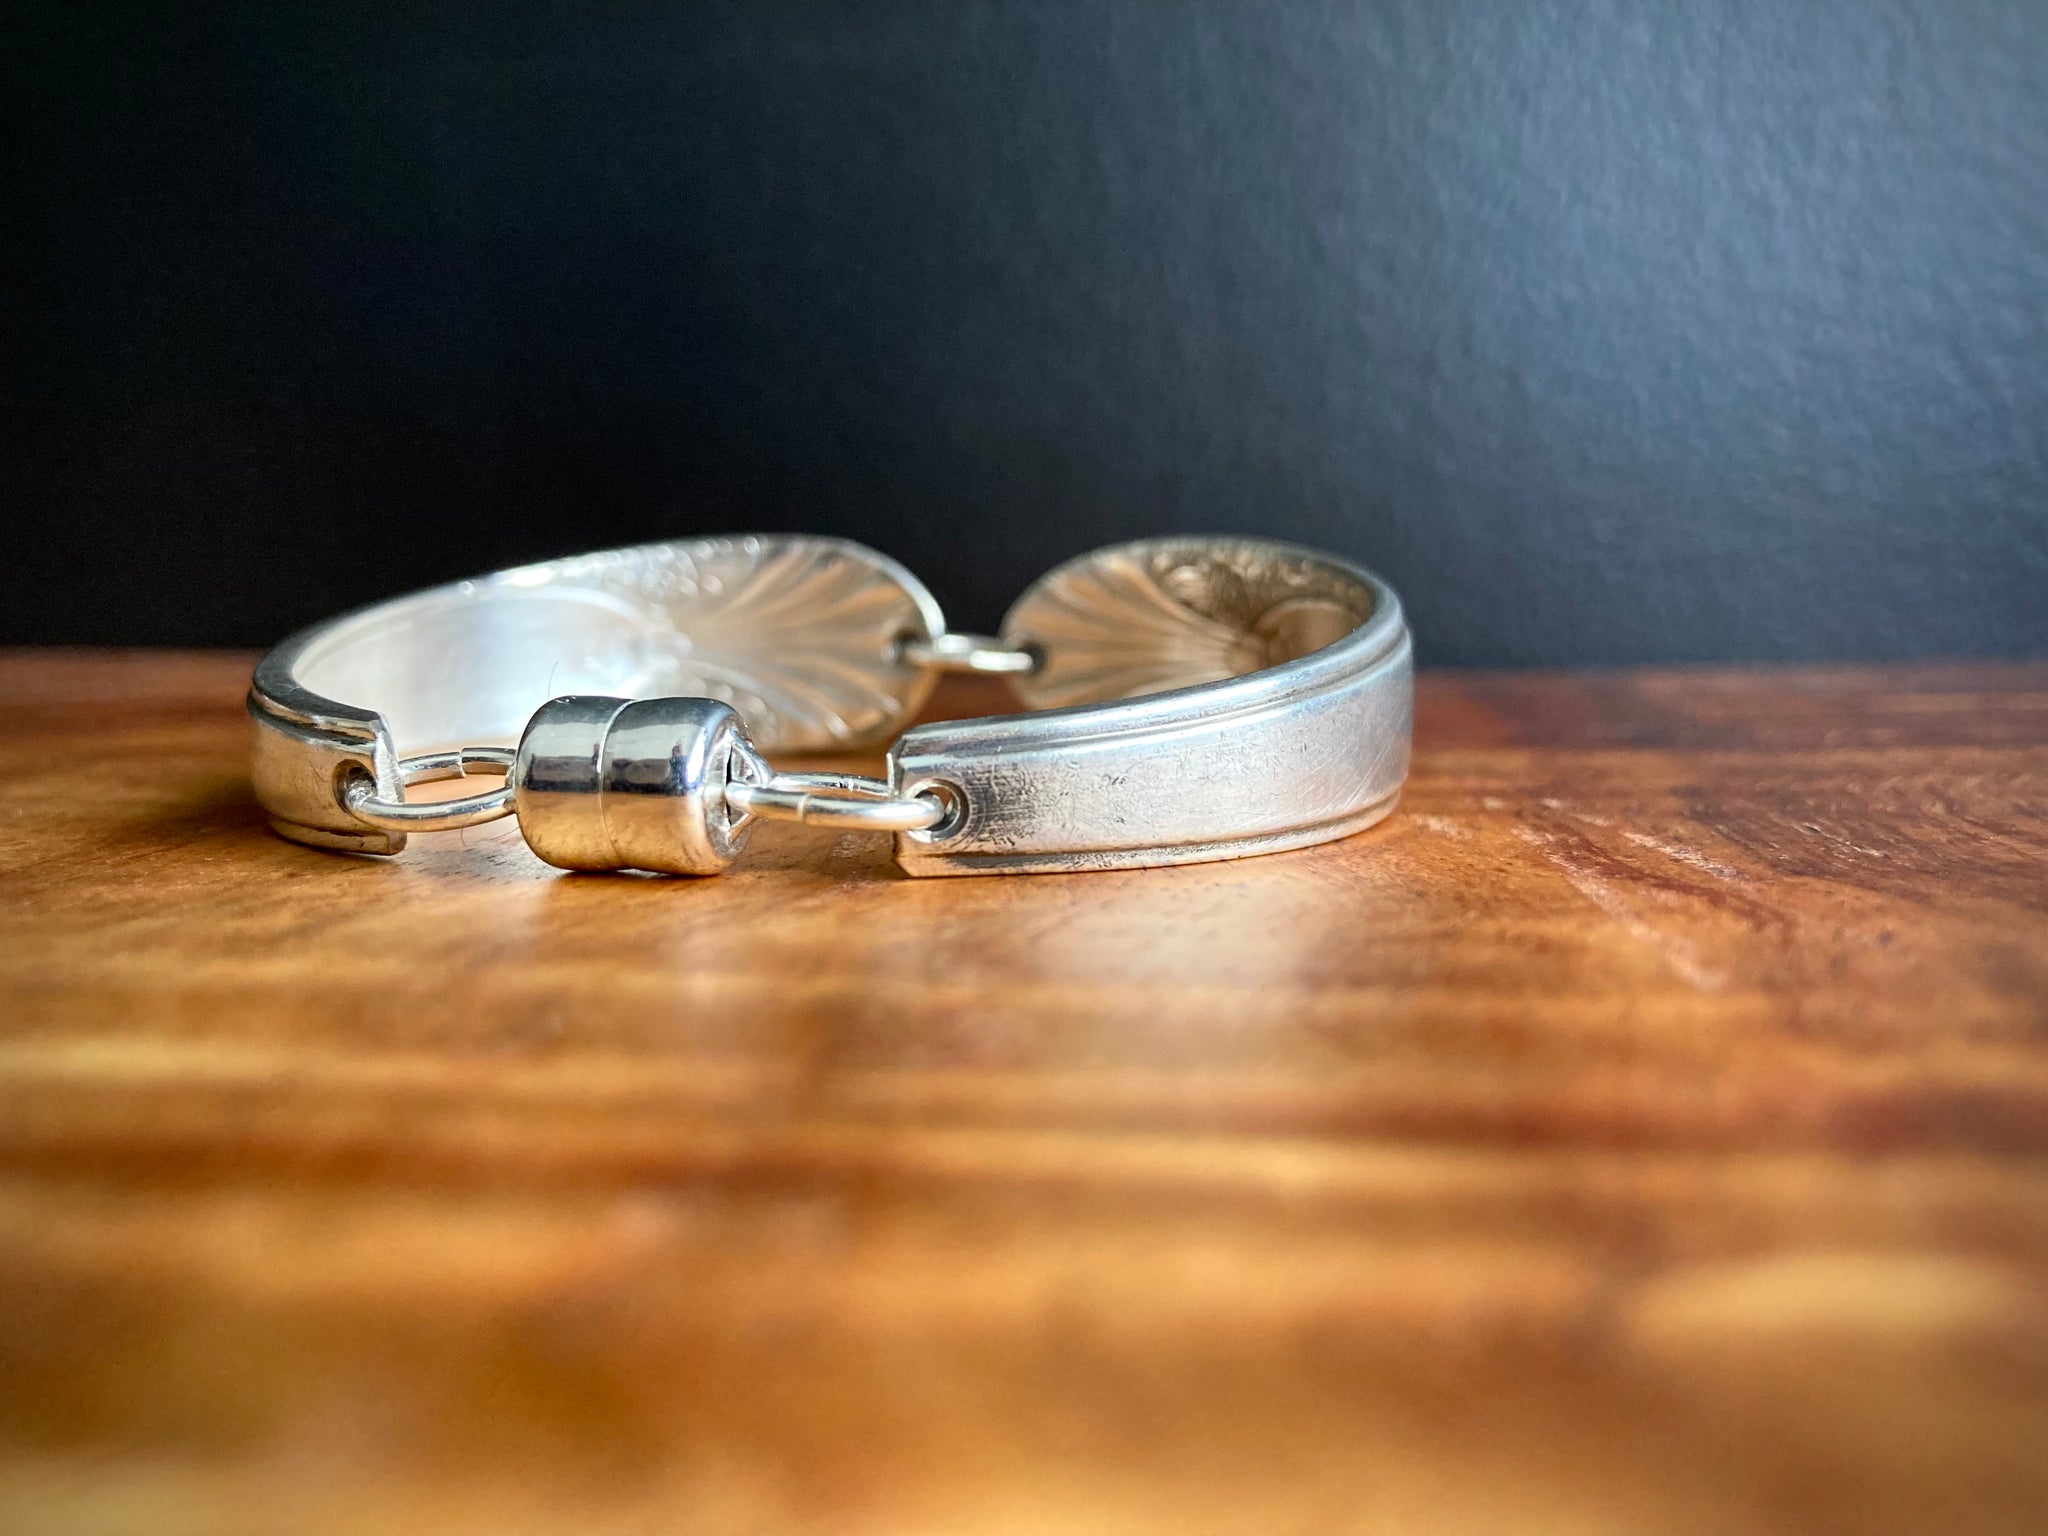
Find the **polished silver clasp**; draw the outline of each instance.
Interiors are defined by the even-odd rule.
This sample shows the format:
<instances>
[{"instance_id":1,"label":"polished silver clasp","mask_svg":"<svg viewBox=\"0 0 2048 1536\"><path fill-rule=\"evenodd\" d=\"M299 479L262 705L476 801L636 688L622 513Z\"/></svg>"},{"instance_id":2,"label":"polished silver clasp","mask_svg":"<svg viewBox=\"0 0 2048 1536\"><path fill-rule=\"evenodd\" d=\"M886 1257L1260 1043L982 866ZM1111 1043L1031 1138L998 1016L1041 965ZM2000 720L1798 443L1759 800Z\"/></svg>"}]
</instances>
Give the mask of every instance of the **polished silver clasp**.
<instances>
[{"instance_id":1,"label":"polished silver clasp","mask_svg":"<svg viewBox=\"0 0 2048 1536\"><path fill-rule=\"evenodd\" d=\"M717 699L680 697L631 700L608 696L570 695L551 700L532 715L517 749L469 747L401 759L395 769L399 787L466 776L477 770L504 776L502 787L457 799L415 802L382 794L370 774L360 770L341 783L340 801L348 815L367 827L397 833L452 830L515 815L533 853L557 867L584 870L636 869L698 875L721 873L735 860L754 818L785 820L818 827L892 834L930 832L956 811L937 790L898 796L884 780L837 773L775 771L761 758L736 710ZM1020 675L1037 665L1032 653L986 636L945 633L901 642L900 655L907 664L935 670Z\"/></svg>"},{"instance_id":2,"label":"polished silver clasp","mask_svg":"<svg viewBox=\"0 0 2048 1536\"><path fill-rule=\"evenodd\" d=\"M885 782L838 774L776 773L757 752L738 713L720 701L702 698L623 699L572 695L551 701L536 712L523 734L508 775L513 810L532 851L550 864L569 869L638 869L695 876L720 873L735 860L756 818L786 819L819 826L895 832L932 827L947 813L939 800L894 796Z\"/></svg>"},{"instance_id":3,"label":"polished silver clasp","mask_svg":"<svg viewBox=\"0 0 2048 1536\"><path fill-rule=\"evenodd\" d=\"M410 803L379 799L366 775L343 792L346 809L369 826L412 831L465 827L514 814L533 853L556 867L581 870L637 869L694 876L721 873L736 859L755 818L791 820L815 826L892 833L928 830L944 821L950 809L937 794L898 796L881 780L832 773L777 773L763 760L731 706L706 698L628 699L571 695L549 701L530 719L516 751L476 747L408 759L400 764L401 783L429 782L481 768L506 774L504 788L458 801Z\"/></svg>"}]
</instances>

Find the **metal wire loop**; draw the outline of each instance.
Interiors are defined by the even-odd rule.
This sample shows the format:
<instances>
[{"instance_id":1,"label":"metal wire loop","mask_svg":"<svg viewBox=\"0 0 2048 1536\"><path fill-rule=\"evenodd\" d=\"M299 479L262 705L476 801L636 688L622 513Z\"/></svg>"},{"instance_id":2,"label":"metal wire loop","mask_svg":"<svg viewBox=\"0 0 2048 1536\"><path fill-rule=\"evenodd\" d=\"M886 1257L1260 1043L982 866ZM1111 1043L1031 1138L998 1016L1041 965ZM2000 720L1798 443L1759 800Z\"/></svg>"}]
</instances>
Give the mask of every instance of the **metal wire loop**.
<instances>
[{"instance_id":1,"label":"metal wire loop","mask_svg":"<svg viewBox=\"0 0 2048 1536\"><path fill-rule=\"evenodd\" d=\"M907 664L941 670L989 675L1025 675L1037 671L1043 662L1034 648L1012 646L997 638L977 634L947 632L928 639L907 636L899 645L898 656Z\"/></svg>"},{"instance_id":2,"label":"metal wire loop","mask_svg":"<svg viewBox=\"0 0 2048 1536\"><path fill-rule=\"evenodd\" d=\"M511 785L455 799L415 803L378 797L373 780L360 773L346 782L339 797L345 810L360 823L385 830L408 833L457 829L482 824L514 814ZM450 751L420 755L402 760L398 765L398 776L403 786L468 777L473 769L509 776L516 754L508 748L466 747Z\"/></svg>"},{"instance_id":3,"label":"metal wire loop","mask_svg":"<svg viewBox=\"0 0 2048 1536\"><path fill-rule=\"evenodd\" d=\"M764 784L732 780L725 787L725 801L732 810L769 819L793 821L820 827L883 832L923 831L937 825L948 813L948 808L933 796L896 797L885 782L849 775L821 773L778 772Z\"/></svg>"}]
</instances>

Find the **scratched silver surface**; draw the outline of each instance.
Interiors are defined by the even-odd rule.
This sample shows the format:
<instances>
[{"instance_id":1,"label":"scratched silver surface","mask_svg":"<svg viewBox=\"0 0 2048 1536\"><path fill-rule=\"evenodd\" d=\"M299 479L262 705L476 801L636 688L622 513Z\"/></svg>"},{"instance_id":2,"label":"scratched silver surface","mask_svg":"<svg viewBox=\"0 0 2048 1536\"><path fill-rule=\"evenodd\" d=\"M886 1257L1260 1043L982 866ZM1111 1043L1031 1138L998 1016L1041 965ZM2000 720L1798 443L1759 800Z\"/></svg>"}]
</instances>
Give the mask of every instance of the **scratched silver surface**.
<instances>
[{"instance_id":1,"label":"scratched silver surface","mask_svg":"<svg viewBox=\"0 0 2048 1536\"><path fill-rule=\"evenodd\" d=\"M1040 694L1071 705L1034 714L922 725L903 736L891 754L890 785L900 795L940 788L958 809L932 831L899 835L897 862L912 875L1069 871L1203 861L1297 848L1362 830L1388 813L1406 776L1412 723L1412 647L1397 597L1372 573L1329 556L1269 541L1172 539L1117 546L1060 567L1023 596L1004 625L1005 638L1044 651ZM1190 684L1144 692L1161 681Z\"/></svg>"}]
</instances>

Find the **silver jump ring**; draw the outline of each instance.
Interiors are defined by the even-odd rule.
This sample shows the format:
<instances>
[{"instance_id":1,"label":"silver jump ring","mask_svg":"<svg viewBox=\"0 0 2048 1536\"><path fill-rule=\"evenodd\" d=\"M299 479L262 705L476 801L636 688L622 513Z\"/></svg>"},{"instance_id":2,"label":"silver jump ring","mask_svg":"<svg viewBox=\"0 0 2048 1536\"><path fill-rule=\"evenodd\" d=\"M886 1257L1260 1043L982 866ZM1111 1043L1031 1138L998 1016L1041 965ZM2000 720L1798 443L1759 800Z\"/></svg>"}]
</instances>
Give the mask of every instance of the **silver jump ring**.
<instances>
[{"instance_id":1,"label":"silver jump ring","mask_svg":"<svg viewBox=\"0 0 2048 1536\"><path fill-rule=\"evenodd\" d=\"M900 643L899 656L907 664L940 670L988 675L1024 676L1036 672L1042 664L1042 656L1031 646L1012 646L995 637L963 632L948 632L926 638L910 637Z\"/></svg>"},{"instance_id":2,"label":"silver jump ring","mask_svg":"<svg viewBox=\"0 0 2048 1536\"><path fill-rule=\"evenodd\" d=\"M896 797L884 782L847 775L787 772L774 775L765 785L731 781L725 787L724 801L733 810L766 818L794 821L817 827L885 832L927 831L947 817L947 808L931 795Z\"/></svg>"},{"instance_id":3,"label":"silver jump ring","mask_svg":"<svg viewBox=\"0 0 2048 1536\"><path fill-rule=\"evenodd\" d=\"M513 797L509 782L495 789L455 799L415 803L378 797L374 782L366 773L351 777L340 795L344 807L352 817L366 825L388 831L419 832L459 829L486 823L514 814ZM467 777L473 768L510 776L516 753L506 748L469 747L402 759L396 767L401 786Z\"/></svg>"}]
</instances>

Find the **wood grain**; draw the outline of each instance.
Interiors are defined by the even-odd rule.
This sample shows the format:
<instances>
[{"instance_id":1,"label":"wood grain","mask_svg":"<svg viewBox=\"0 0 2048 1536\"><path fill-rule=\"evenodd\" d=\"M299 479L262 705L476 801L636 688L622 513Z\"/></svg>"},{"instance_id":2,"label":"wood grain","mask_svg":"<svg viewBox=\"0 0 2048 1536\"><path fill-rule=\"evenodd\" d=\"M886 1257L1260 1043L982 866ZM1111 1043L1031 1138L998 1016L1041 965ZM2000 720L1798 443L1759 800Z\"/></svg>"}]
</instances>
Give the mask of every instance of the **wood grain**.
<instances>
[{"instance_id":1,"label":"wood grain","mask_svg":"<svg viewBox=\"0 0 2048 1536\"><path fill-rule=\"evenodd\" d=\"M918 882L896 876L880 841L767 826L737 871L713 882L554 876L502 828L421 841L399 862L320 855L268 835L243 783L245 656L14 654L0 669L0 1529L29 1532L778 1533L1959 1532L2048 1530L2048 666L1425 678L1415 779L1394 820L1342 845L1232 864L1070 877ZM957 688L938 704L965 713L995 700Z\"/></svg>"}]
</instances>

